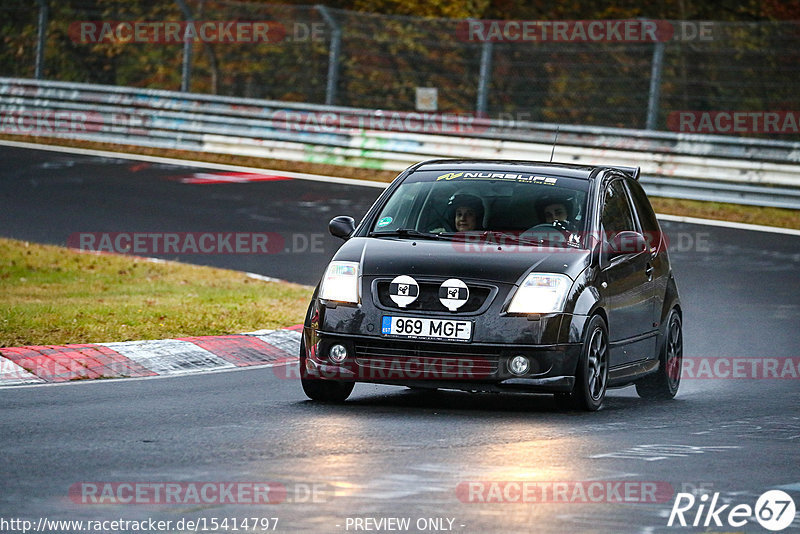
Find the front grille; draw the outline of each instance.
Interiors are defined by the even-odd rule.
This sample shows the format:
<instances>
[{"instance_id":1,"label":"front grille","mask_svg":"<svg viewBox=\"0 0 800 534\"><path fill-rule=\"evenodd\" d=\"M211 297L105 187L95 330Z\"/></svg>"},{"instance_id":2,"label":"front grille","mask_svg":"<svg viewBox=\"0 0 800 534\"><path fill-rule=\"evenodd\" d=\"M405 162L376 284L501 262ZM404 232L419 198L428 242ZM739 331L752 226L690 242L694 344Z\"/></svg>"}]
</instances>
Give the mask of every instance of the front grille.
<instances>
[{"instance_id":1,"label":"front grille","mask_svg":"<svg viewBox=\"0 0 800 534\"><path fill-rule=\"evenodd\" d=\"M419 296L415 301L402 309L412 311L427 311L451 313L439 300L439 289L444 280L437 282L419 281ZM461 313L469 313L479 311L492 293L492 288L487 286L468 284L469 298L456 312ZM378 280L377 285L377 293L379 302L383 307L397 309L401 309L390 297L389 290L391 280Z\"/></svg>"},{"instance_id":2,"label":"front grille","mask_svg":"<svg viewBox=\"0 0 800 534\"><path fill-rule=\"evenodd\" d=\"M360 341L355 344L355 361L359 367L383 371L383 378L418 379L452 379L479 380L496 374L499 366L499 353L490 349L433 343L382 341Z\"/></svg>"}]
</instances>

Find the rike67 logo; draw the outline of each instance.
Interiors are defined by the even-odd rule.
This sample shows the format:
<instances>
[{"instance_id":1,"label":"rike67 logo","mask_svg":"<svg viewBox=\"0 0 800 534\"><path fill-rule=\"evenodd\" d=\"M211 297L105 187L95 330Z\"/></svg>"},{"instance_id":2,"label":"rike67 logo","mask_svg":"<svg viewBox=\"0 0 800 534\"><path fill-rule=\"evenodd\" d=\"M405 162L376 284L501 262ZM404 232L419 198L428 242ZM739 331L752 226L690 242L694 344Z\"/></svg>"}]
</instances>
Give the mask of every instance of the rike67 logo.
<instances>
[{"instance_id":1,"label":"rike67 logo","mask_svg":"<svg viewBox=\"0 0 800 534\"><path fill-rule=\"evenodd\" d=\"M769 490L761 495L757 500L754 507L749 504L719 504L719 492L714 493L709 502L709 494L704 494L697 498L692 493L678 493L669 516L667 526L696 527L700 526L707 527L714 526L723 528L724 522L729 526L738 528L743 526L753 517L764 528L771 531L782 531L791 525L795 518L796 508L794 501L791 496L781 490Z\"/></svg>"}]
</instances>

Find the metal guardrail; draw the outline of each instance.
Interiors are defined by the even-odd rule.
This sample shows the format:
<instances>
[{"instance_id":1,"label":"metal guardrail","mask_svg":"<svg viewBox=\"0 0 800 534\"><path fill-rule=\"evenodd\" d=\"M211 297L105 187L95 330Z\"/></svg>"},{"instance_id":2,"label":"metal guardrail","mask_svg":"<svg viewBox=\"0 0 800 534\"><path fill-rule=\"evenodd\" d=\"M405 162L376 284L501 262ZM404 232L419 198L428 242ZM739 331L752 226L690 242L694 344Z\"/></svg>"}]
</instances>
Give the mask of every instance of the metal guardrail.
<instances>
[{"instance_id":1,"label":"metal guardrail","mask_svg":"<svg viewBox=\"0 0 800 534\"><path fill-rule=\"evenodd\" d=\"M39 136L240 155L401 171L413 162L434 157L462 157L549 160L555 131L559 131L554 160L579 164L605 164L642 166L642 184L653 195L800 209L800 143L759 139L496 120L468 116L393 112L120 87L0 77L0 133Z\"/></svg>"}]
</instances>

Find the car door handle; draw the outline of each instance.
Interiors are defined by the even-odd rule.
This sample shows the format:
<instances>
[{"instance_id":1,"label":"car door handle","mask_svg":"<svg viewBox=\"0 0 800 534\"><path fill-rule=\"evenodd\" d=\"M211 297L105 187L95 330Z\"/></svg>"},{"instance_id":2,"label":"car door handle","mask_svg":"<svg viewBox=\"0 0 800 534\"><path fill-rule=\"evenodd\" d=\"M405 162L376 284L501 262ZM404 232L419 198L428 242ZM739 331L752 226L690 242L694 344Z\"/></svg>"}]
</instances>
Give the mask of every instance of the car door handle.
<instances>
[{"instance_id":1,"label":"car door handle","mask_svg":"<svg viewBox=\"0 0 800 534\"><path fill-rule=\"evenodd\" d=\"M648 281L651 281L654 269L652 265L649 263L647 263L645 271L646 276L648 277Z\"/></svg>"}]
</instances>

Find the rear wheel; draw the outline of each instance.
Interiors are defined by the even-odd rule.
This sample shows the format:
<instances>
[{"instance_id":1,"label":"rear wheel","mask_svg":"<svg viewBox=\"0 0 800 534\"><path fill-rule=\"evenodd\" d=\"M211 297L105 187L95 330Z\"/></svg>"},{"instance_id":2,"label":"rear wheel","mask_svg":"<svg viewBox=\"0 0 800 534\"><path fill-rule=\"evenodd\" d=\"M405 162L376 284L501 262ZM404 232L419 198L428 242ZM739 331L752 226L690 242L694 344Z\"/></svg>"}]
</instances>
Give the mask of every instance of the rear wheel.
<instances>
[{"instance_id":1,"label":"rear wheel","mask_svg":"<svg viewBox=\"0 0 800 534\"><path fill-rule=\"evenodd\" d=\"M316 401L323 402L337 403L345 401L351 393L354 387L354 382L350 381L340 381L323 379L309 375L306 369L306 353L304 340L301 342L299 363L301 382L303 390L309 399Z\"/></svg>"},{"instance_id":2,"label":"rear wheel","mask_svg":"<svg viewBox=\"0 0 800 534\"><path fill-rule=\"evenodd\" d=\"M677 309L673 308L668 317L666 335L659 358L659 369L654 373L640 380L635 383L637 393L642 399L663 400L673 399L679 388L683 357L682 330L682 321Z\"/></svg>"},{"instance_id":3,"label":"rear wheel","mask_svg":"<svg viewBox=\"0 0 800 534\"><path fill-rule=\"evenodd\" d=\"M576 383L571 393L555 393L555 399L558 404L581 410L592 411L598 410L603 403L607 388L608 376L608 335L606 323L601 316L595 315L590 320L584 341L581 355L576 374Z\"/></svg>"}]
</instances>

